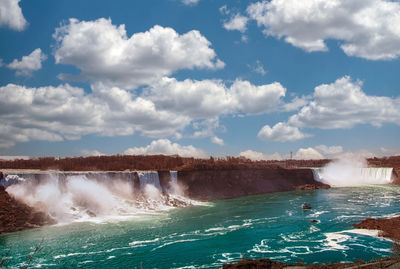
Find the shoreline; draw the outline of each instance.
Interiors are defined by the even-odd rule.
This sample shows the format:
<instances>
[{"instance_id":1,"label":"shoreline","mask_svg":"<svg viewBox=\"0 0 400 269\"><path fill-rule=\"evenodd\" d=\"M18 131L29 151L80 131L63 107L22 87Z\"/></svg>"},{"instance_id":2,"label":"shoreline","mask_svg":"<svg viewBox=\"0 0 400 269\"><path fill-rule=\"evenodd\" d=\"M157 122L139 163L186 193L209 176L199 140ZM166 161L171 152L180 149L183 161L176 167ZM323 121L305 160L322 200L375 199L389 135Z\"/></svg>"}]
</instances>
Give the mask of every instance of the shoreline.
<instances>
[{"instance_id":1,"label":"shoreline","mask_svg":"<svg viewBox=\"0 0 400 269\"><path fill-rule=\"evenodd\" d=\"M392 240L396 243L400 243L400 216L396 216L396 217L377 219L373 218L367 218L357 224L355 224L352 226L358 229L379 230L379 231L378 235L382 237L388 238Z\"/></svg>"}]
</instances>

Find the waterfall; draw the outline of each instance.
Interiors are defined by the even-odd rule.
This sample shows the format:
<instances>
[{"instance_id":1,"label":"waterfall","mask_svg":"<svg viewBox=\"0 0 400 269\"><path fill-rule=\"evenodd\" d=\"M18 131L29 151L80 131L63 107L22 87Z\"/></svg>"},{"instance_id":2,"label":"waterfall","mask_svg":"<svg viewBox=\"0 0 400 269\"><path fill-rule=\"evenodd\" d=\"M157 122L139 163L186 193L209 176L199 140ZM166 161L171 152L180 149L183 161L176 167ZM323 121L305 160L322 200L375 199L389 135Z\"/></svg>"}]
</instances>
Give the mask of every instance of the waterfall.
<instances>
[{"instance_id":1,"label":"waterfall","mask_svg":"<svg viewBox=\"0 0 400 269\"><path fill-rule=\"evenodd\" d=\"M392 176L393 168L385 167L367 167L369 168L352 167L348 165L340 165L333 163L325 167L321 168L312 168L315 180L318 181L329 184L329 185L338 187L353 186L369 185L380 184L389 184L392 180Z\"/></svg>"},{"instance_id":2,"label":"waterfall","mask_svg":"<svg viewBox=\"0 0 400 269\"><path fill-rule=\"evenodd\" d=\"M178 182L178 178L177 171L170 171L171 183L172 184L177 184Z\"/></svg>"},{"instance_id":3,"label":"waterfall","mask_svg":"<svg viewBox=\"0 0 400 269\"><path fill-rule=\"evenodd\" d=\"M66 223L74 221L101 221L114 218L133 217L158 211L168 210L173 208L197 204L197 202L185 198L176 183L177 179L176 172L171 171L171 188L162 193L158 172L152 171L142 171L140 172L65 172L5 175L0 180L0 184L6 187L6 191L15 198L38 210L46 213L59 223Z\"/></svg>"},{"instance_id":4,"label":"waterfall","mask_svg":"<svg viewBox=\"0 0 400 269\"><path fill-rule=\"evenodd\" d=\"M158 173L155 171L147 171L143 172L139 172L140 185L140 189L142 190L146 187L145 186L149 184L154 186L155 187L159 190L162 191L162 190L159 179Z\"/></svg>"}]
</instances>

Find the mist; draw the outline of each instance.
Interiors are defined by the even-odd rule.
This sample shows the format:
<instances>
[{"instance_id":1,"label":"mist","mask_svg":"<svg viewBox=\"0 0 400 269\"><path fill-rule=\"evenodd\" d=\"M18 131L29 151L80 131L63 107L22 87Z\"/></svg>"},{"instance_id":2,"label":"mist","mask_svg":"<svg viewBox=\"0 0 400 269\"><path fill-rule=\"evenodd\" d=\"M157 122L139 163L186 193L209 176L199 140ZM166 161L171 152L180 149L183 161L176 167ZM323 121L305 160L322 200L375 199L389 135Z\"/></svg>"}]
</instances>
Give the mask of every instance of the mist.
<instances>
[{"instance_id":1,"label":"mist","mask_svg":"<svg viewBox=\"0 0 400 269\"><path fill-rule=\"evenodd\" d=\"M335 160L327 165L321 169L316 169L318 173L318 180L322 182L330 185L334 187L342 187L361 186L365 185L388 184L391 180L392 168L380 168L368 167L367 161L361 158L353 159L346 158L342 159Z\"/></svg>"},{"instance_id":2,"label":"mist","mask_svg":"<svg viewBox=\"0 0 400 269\"><path fill-rule=\"evenodd\" d=\"M51 217L59 223L67 223L79 221L100 221L118 218L133 217L137 217L141 215L161 211L169 210L177 206L186 206L199 203L182 196L182 190L176 182L171 182L166 194L163 194L160 189L159 182L151 183L144 181L139 191L135 191L132 184L127 181L115 179L98 180L92 179L88 179L85 175L69 176L64 180L59 180L56 175L51 175L38 183L34 181L20 178L19 183L10 186L6 189L8 193L18 200L34 208L35 210L47 213Z\"/></svg>"}]
</instances>

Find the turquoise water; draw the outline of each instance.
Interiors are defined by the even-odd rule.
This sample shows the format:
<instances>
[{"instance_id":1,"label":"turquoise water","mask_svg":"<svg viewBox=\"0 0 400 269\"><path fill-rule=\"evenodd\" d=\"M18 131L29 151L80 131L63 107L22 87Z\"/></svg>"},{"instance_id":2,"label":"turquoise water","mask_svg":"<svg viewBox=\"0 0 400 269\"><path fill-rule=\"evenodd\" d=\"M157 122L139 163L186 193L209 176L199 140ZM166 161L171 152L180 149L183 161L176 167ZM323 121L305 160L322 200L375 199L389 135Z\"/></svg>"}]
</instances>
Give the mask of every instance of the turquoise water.
<instances>
[{"instance_id":1,"label":"turquoise water","mask_svg":"<svg viewBox=\"0 0 400 269\"><path fill-rule=\"evenodd\" d=\"M354 230L351 225L367 217L385 217L400 214L400 187L376 186L357 188L335 188L328 190L285 192L220 201L201 206L194 206L155 213L128 220L97 223L74 223L66 225L54 226L14 233L0 236L0 256L9 258L6 264L10 267L17 267L25 264L30 253L40 244L44 247L33 259L31 266L49 267L126 268L214 268L228 262L233 262L243 258L261 258L266 257L285 262L296 262L300 259L306 263L365 260L392 255L392 241L365 234L361 231ZM307 211L300 210L303 202L310 202L314 209ZM313 224L310 219L319 220Z\"/></svg>"}]
</instances>

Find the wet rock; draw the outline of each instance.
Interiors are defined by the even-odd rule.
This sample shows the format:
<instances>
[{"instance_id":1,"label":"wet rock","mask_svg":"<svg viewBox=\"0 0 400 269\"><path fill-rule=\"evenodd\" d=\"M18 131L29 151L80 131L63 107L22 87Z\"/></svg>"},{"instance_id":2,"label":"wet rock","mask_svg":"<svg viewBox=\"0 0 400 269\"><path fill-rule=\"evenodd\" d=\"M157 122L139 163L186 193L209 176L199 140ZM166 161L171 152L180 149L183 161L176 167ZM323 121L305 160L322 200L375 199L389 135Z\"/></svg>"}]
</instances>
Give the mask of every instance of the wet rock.
<instances>
[{"instance_id":1,"label":"wet rock","mask_svg":"<svg viewBox=\"0 0 400 269\"><path fill-rule=\"evenodd\" d=\"M297 185L295 189L298 190L310 190L325 189L329 189L330 187L330 185L322 183L317 183L319 184L307 184L298 186Z\"/></svg>"},{"instance_id":2,"label":"wet rock","mask_svg":"<svg viewBox=\"0 0 400 269\"><path fill-rule=\"evenodd\" d=\"M87 215L89 215L91 217L96 217L96 214L93 212L89 210L86 211Z\"/></svg>"},{"instance_id":3,"label":"wet rock","mask_svg":"<svg viewBox=\"0 0 400 269\"><path fill-rule=\"evenodd\" d=\"M15 199L8 194L3 186L0 186L0 233L18 231L41 226L45 225L54 224L55 222L51 217L42 212L38 212L33 208Z\"/></svg>"}]
</instances>

